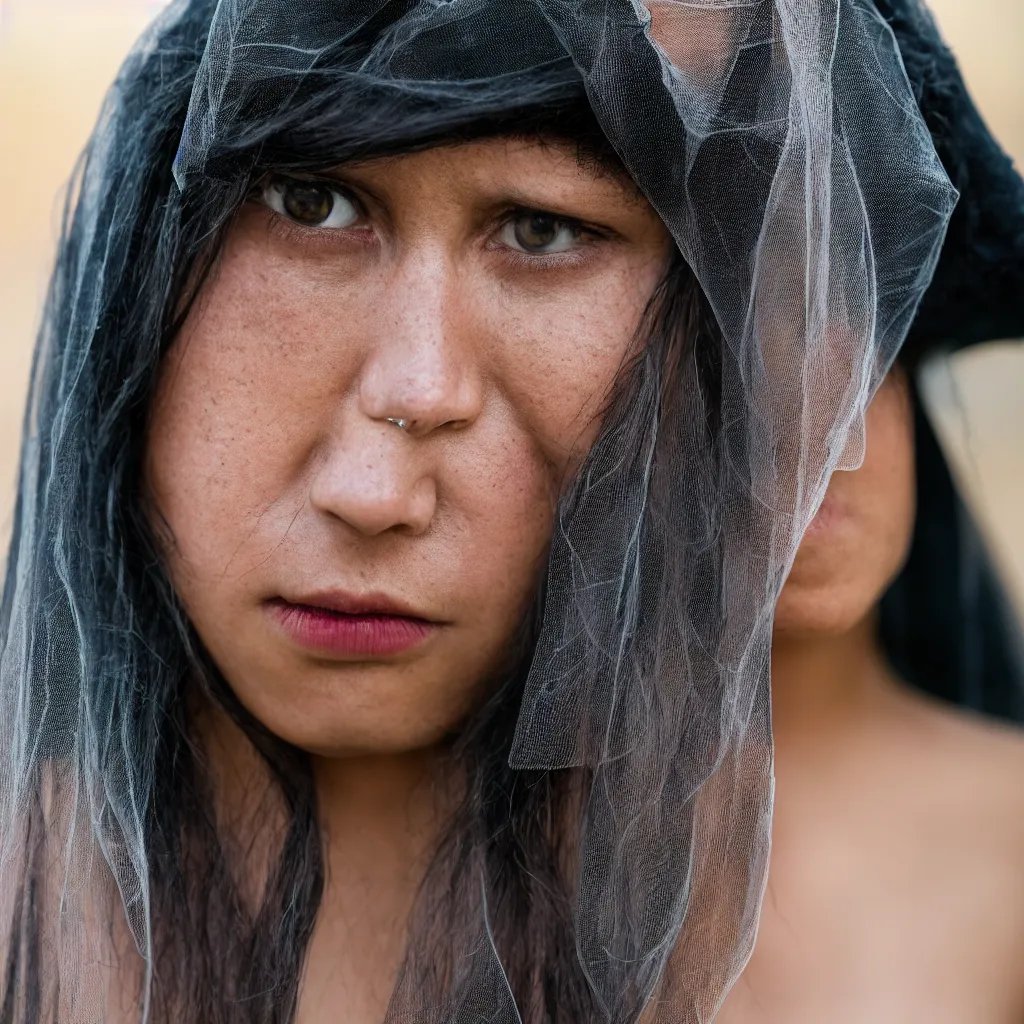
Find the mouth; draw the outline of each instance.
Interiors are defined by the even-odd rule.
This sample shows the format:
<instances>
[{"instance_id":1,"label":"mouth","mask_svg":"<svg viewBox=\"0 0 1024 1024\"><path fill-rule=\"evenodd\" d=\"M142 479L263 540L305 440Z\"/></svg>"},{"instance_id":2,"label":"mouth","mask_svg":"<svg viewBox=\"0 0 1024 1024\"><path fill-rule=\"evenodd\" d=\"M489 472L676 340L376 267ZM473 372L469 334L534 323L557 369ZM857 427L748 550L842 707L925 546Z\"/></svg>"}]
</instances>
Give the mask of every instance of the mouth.
<instances>
[{"instance_id":1,"label":"mouth","mask_svg":"<svg viewBox=\"0 0 1024 1024\"><path fill-rule=\"evenodd\" d=\"M267 602L268 611L280 629L296 644L308 650L347 659L372 659L398 655L416 648L439 631L444 624L423 617L401 603L382 595L363 597L337 592L329 592L289 599L280 597Z\"/></svg>"},{"instance_id":2,"label":"mouth","mask_svg":"<svg viewBox=\"0 0 1024 1024\"><path fill-rule=\"evenodd\" d=\"M844 519L844 515L839 503L831 494L827 493L817 512L810 522L805 533L813 535L827 533Z\"/></svg>"}]
</instances>

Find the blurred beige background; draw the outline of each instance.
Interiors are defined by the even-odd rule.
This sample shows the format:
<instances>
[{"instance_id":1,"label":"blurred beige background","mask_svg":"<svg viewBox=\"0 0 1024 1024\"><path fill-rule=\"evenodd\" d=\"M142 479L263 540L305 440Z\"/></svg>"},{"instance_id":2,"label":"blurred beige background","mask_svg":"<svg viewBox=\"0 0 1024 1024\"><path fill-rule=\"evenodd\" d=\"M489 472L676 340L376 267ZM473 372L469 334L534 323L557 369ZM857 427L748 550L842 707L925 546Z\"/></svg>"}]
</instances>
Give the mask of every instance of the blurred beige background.
<instances>
[{"instance_id":1,"label":"blurred beige background","mask_svg":"<svg viewBox=\"0 0 1024 1024\"><path fill-rule=\"evenodd\" d=\"M104 91L133 40L160 7L160 0L0 0L0 385L0 543L8 534L24 394L29 370L32 343L58 226L61 191L95 118ZM993 345L934 369L928 379L928 392L956 467L1024 610L1024 346ZM992 128L1020 165L1024 163L1024 0L931 0L932 6L962 64L969 83Z\"/></svg>"}]
</instances>

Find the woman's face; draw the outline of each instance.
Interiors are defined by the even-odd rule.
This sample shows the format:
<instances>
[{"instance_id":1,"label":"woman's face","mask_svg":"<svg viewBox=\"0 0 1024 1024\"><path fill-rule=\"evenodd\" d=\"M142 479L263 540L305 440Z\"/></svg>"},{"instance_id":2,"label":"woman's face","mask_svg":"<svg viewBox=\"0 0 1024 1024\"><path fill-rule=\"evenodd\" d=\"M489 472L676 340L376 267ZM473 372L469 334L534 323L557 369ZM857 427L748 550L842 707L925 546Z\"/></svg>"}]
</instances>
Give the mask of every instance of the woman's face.
<instances>
[{"instance_id":1,"label":"woman's face","mask_svg":"<svg viewBox=\"0 0 1024 1024\"><path fill-rule=\"evenodd\" d=\"M662 223L627 179L579 162L572 147L526 140L491 140L347 166L326 177L266 180L237 216L216 271L167 357L151 416L146 472L174 584L200 637L242 703L271 731L311 752L328 755L406 750L434 743L456 725L506 658L545 565L554 507L565 479L595 439L602 403L631 348L642 313L668 263L672 243Z\"/></svg>"},{"instance_id":2,"label":"woman's face","mask_svg":"<svg viewBox=\"0 0 1024 1024\"><path fill-rule=\"evenodd\" d=\"M824 502L805 533L776 609L775 630L789 634L842 634L857 624L873 609L902 566L911 544L916 509L913 422L908 384L904 372L897 367L889 373L868 408L865 418L865 457L858 470L833 473Z\"/></svg>"}]
</instances>

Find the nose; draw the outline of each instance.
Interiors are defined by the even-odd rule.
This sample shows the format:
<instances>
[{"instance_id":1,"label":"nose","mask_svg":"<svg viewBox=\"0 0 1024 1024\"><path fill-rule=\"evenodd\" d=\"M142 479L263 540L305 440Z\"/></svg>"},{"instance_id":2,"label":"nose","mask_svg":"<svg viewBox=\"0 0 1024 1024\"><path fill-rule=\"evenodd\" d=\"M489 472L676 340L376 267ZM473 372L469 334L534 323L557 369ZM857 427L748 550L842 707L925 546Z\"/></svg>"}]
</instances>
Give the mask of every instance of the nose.
<instances>
[{"instance_id":1,"label":"nose","mask_svg":"<svg viewBox=\"0 0 1024 1024\"><path fill-rule=\"evenodd\" d=\"M343 523L362 536L373 537L394 529L418 536L428 529L436 512L437 496L436 480L429 468L419 466L413 454L405 450L410 442L394 437L383 436L385 431L399 432L394 426L361 422L344 427L316 470L310 493L311 503L318 512Z\"/></svg>"},{"instance_id":2,"label":"nose","mask_svg":"<svg viewBox=\"0 0 1024 1024\"><path fill-rule=\"evenodd\" d=\"M376 536L392 529L419 535L428 529L435 515L441 455L431 440L445 433L469 427L478 418L483 402L483 387L473 347L474 333L468 303L460 301L457 268L438 255L426 254L398 266L384 288L381 313L369 335L352 341L365 349L353 400L344 402L331 437L315 473L310 495L313 507L364 536ZM404 430L388 420L404 420Z\"/></svg>"},{"instance_id":3,"label":"nose","mask_svg":"<svg viewBox=\"0 0 1024 1024\"><path fill-rule=\"evenodd\" d=\"M361 373L358 396L360 411L374 421L400 420L405 423L405 432L419 439L439 429L454 430L470 426L479 414L482 403L482 385L476 365L468 297L462 294L457 267L440 248L414 254L399 266L386 291L379 329Z\"/></svg>"}]
</instances>

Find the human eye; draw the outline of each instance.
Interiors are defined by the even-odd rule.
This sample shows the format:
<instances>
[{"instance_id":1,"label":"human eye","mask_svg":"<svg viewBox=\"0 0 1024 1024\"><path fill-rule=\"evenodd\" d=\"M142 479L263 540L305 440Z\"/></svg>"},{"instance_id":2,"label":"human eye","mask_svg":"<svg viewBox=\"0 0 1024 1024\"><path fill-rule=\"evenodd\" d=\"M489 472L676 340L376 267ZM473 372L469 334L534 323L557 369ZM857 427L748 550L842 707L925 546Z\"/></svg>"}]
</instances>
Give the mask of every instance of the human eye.
<instances>
[{"instance_id":1,"label":"human eye","mask_svg":"<svg viewBox=\"0 0 1024 1024\"><path fill-rule=\"evenodd\" d=\"M323 181L282 176L273 176L262 185L260 196L262 202L272 210L294 224L313 229L344 229L354 226L360 219L361 213L355 202L339 187Z\"/></svg>"},{"instance_id":2,"label":"human eye","mask_svg":"<svg viewBox=\"0 0 1024 1024\"><path fill-rule=\"evenodd\" d=\"M581 244L585 232L581 225L576 222L545 211L531 210L516 211L502 226L498 236L501 243L517 251L533 255L543 255L566 252L576 248Z\"/></svg>"}]
</instances>

